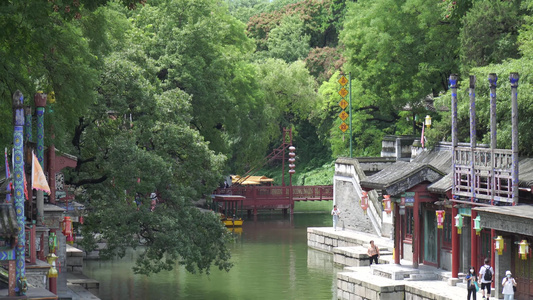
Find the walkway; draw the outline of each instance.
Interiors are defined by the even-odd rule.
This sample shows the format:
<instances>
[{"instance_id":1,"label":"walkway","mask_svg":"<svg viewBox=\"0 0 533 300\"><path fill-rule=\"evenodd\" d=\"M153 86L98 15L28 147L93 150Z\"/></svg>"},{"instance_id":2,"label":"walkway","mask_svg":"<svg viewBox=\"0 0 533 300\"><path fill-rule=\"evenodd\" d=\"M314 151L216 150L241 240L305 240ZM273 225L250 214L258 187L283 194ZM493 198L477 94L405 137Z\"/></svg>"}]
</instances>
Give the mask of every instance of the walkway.
<instances>
[{"instance_id":1,"label":"walkway","mask_svg":"<svg viewBox=\"0 0 533 300\"><path fill-rule=\"evenodd\" d=\"M418 269L414 269L410 261L402 260L400 266L393 263L392 255L384 255L379 259L382 264L369 266L345 266L344 270L337 274L338 299L360 299L356 296L374 300L397 299L400 293L392 293L398 291L408 299L422 299L453 300L466 298L467 292L462 280L455 286L449 285L452 272L421 264ZM339 251L333 250L339 247L348 248L353 247L355 252L362 246L366 248L373 239L376 245L387 252L393 248L393 240L368 233L341 229L336 231L330 227L313 227L308 229L308 245L313 248L332 253L337 260ZM325 244L320 244L316 240L318 234ZM396 278L403 278L403 280L392 280ZM477 295L481 300L481 292ZM327 247L328 243L333 246Z\"/></svg>"}]
</instances>

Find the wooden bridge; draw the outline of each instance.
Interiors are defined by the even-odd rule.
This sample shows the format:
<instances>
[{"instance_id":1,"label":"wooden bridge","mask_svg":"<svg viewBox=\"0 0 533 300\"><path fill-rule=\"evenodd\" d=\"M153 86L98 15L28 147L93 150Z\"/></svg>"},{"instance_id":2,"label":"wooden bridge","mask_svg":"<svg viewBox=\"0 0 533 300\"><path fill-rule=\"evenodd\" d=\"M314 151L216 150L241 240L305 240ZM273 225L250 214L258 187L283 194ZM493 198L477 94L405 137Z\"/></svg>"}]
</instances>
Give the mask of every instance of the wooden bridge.
<instances>
[{"instance_id":1,"label":"wooden bridge","mask_svg":"<svg viewBox=\"0 0 533 300\"><path fill-rule=\"evenodd\" d=\"M333 185L309 186L292 186L292 196L290 186L242 186L239 185L228 188L218 188L213 196L215 201L219 200L223 201L223 197L216 196L227 195L244 196L244 200L241 208L249 211L256 215L258 209L289 209L293 213L295 201L322 201L333 200Z\"/></svg>"}]
</instances>

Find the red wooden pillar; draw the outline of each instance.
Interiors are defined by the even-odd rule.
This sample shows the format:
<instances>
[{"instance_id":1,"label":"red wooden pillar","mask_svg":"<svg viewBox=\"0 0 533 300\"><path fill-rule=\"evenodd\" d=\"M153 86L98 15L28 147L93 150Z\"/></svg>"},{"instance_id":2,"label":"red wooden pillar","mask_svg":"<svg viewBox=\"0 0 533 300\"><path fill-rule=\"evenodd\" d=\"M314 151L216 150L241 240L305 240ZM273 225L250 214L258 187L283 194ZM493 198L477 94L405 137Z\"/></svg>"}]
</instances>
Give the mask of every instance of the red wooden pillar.
<instances>
[{"instance_id":1,"label":"red wooden pillar","mask_svg":"<svg viewBox=\"0 0 533 300\"><path fill-rule=\"evenodd\" d=\"M474 268L474 270L478 270L477 260L478 254L478 237L475 229L474 228L475 223L474 219L475 219L477 215L477 211L471 210L471 260L471 264Z\"/></svg>"},{"instance_id":2,"label":"red wooden pillar","mask_svg":"<svg viewBox=\"0 0 533 300\"><path fill-rule=\"evenodd\" d=\"M491 243L490 241L492 251L491 252L491 265L494 269L495 263L495 256L494 241L496 237L495 229L491 229ZM491 286L493 289L494 287L495 279L494 281L493 279Z\"/></svg>"},{"instance_id":3,"label":"red wooden pillar","mask_svg":"<svg viewBox=\"0 0 533 300\"><path fill-rule=\"evenodd\" d=\"M454 206L452 208L452 278L458 278L460 257L460 253L459 249L460 245L459 235L457 232L457 228L453 225L454 223L455 217L456 217L458 213L458 209Z\"/></svg>"},{"instance_id":4,"label":"red wooden pillar","mask_svg":"<svg viewBox=\"0 0 533 300\"><path fill-rule=\"evenodd\" d=\"M415 201L413 210L414 218L413 245L412 243L413 251L413 267L418 269L419 265L420 242L420 228L419 207L420 203L418 199L418 194L420 193L415 193Z\"/></svg>"},{"instance_id":5,"label":"red wooden pillar","mask_svg":"<svg viewBox=\"0 0 533 300\"><path fill-rule=\"evenodd\" d=\"M401 220L399 212L399 205L394 205L394 263L396 264L400 264L401 250L401 240L402 240L400 228L401 224Z\"/></svg>"}]
</instances>

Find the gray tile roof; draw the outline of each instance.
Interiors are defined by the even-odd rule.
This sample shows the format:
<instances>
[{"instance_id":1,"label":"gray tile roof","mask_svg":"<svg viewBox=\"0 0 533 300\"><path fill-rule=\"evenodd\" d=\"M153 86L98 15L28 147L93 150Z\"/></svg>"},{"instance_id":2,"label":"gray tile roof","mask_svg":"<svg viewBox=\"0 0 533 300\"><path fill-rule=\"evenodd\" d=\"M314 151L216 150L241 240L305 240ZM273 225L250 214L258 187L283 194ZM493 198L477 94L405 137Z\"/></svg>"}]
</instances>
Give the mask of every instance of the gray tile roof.
<instances>
[{"instance_id":1,"label":"gray tile roof","mask_svg":"<svg viewBox=\"0 0 533 300\"><path fill-rule=\"evenodd\" d=\"M428 151L423 151L411 162L407 162L399 161L387 167L381 171L361 181L361 187L373 189L386 189L391 186L399 183L404 180L408 180L417 174L417 173L422 175L417 179L422 180L432 178L428 180L437 180L451 171L451 151L446 148L437 148L436 150ZM404 187L409 188L410 184L402 185ZM431 171L432 174L423 174Z\"/></svg>"}]
</instances>

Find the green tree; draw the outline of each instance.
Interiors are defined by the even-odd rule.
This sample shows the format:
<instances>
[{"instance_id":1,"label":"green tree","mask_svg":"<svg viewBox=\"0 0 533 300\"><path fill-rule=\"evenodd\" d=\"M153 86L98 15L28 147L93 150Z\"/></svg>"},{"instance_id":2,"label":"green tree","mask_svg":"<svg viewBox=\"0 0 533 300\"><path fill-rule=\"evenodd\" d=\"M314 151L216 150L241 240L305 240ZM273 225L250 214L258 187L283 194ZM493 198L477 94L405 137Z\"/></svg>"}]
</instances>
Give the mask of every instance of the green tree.
<instances>
[{"instance_id":1,"label":"green tree","mask_svg":"<svg viewBox=\"0 0 533 300\"><path fill-rule=\"evenodd\" d=\"M501 63L505 58L518 58L518 48L516 42L518 34L518 30L522 22L519 9L520 5L520 1L475 1L471 9L468 11L463 19L464 24L461 30L460 36L461 48L461 61L463 72L465 75L471 67L484 66L496 63Z\"/></svg>"},{"instance_id":2,"label":"green tree","mask_svg":"<svg viewBox=\"0 0 533 300\"><path fill-rule=\"evenodd\" d=\"M282 59L287 62L292 62L304 58L308 55L310 47L309 46L310 36L305 34L304 29L304 24L300 16L294 15L296 16L289 16L282 19L281 24L270 31L267 43L268 50L267 52L270 57Z\"/></svg>"}]
</instances>

